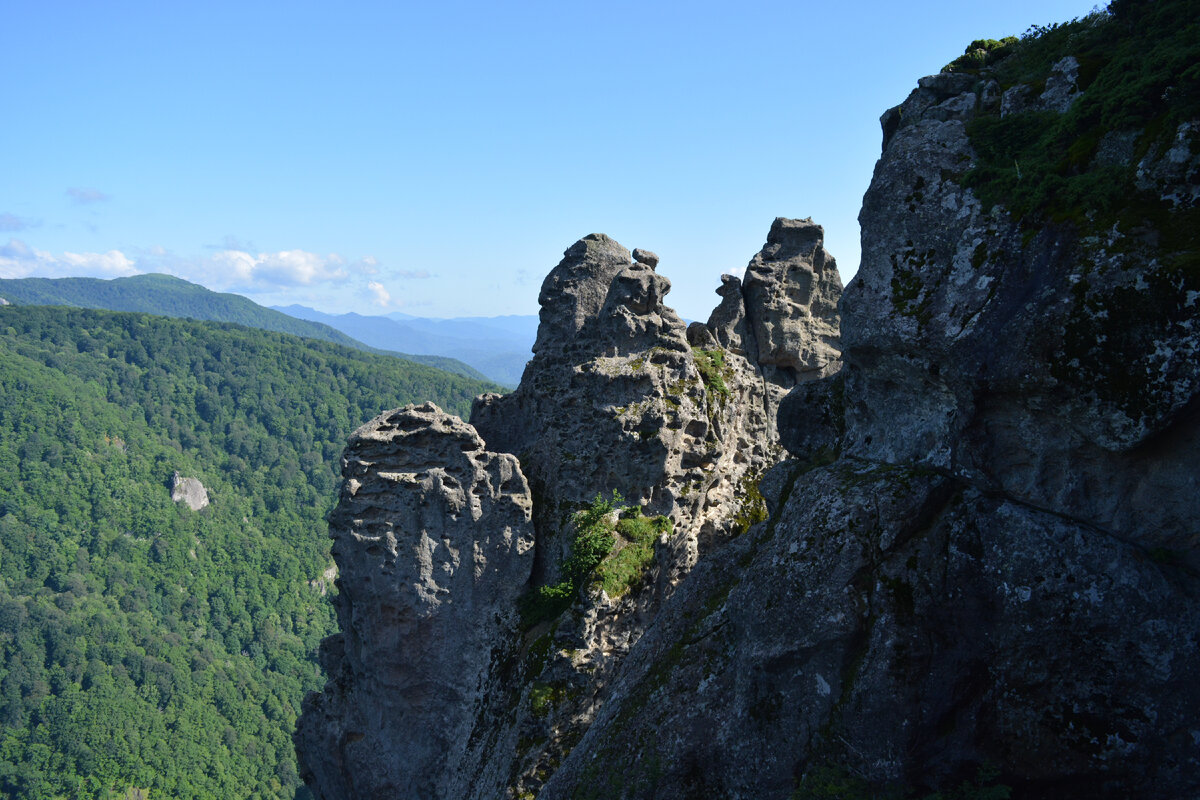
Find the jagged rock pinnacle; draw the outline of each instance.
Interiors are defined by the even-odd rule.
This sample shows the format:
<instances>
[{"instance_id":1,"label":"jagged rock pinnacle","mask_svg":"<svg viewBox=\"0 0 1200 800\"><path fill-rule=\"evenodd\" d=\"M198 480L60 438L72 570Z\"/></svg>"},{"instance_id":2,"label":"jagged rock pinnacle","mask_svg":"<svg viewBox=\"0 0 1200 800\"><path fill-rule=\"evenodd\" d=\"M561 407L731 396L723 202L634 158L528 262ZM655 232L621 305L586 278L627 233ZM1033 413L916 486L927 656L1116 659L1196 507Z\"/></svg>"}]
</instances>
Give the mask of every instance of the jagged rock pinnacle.
<instances>
[{"instance_id":1,"label":"jagged rock pinnacle","mask_svg":"<svg viewBox=\"0 0 1200 800\"><path fill-rule=\"evenodd\" d=\"M429 403L385 413L354 432L345 452L340 502L329 519L340 592L335 599L341 633L324 641L320 657L330 679L322 694L308 697L295 737L309 780L318 784L323 798L404 797L446 798L467 796L466 786L479 779L470 737L476 718L500 692L493 657L512 643L517 599L529 575L533 559L532 497L514 456L489 452L471 427Z\"/></svg>"}]
</instances>

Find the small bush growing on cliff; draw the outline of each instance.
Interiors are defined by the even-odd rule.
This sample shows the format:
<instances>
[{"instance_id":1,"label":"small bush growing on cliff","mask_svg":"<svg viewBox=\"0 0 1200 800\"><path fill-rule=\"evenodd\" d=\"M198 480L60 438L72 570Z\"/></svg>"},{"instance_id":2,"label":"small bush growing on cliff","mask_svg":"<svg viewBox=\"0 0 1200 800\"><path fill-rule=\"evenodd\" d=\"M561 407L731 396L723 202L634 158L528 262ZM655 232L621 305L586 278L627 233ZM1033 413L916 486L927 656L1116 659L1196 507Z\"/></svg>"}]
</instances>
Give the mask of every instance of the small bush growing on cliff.
<instances>
[{"instance_id":1,"label":"small bush growing on cliff","mask_svg":"<svg viewBox=\"0 0 1200 800\"><path fill-rule=\"evenodd\" d=\"M1153 147L1168 146L1180 123L1200 116L1200 24L1191 1L1167 0L1151 3L1130 1L1112 4L1109 13L1102 12L1062 25L1032 28L1017 42L991 50L982 76L995 79L1003 90L1023 83L1037 93L1050 75L1052 65L1070 54L1079 64L1077 86L1082 94L1064 114L1034 110L1000 115L998 108L969 122L967 131L978 156L977 164L964 176L964 184L974 189L987 209L1000 202L1032 228L1047 220L1068 221L1094 230L1106 229L1126 215L1137 193L1134 182L1138 160ZM1131 158L1114 161L1096 157L1109 132L1132 132L1137 137ZM1161 201L1148 197L1139 207Z\"/></svg>"},{"instance_id":2,"label":"small bush growing on cliff","mask_svg":"<svg viewBox=\"0 0 1200 800\"><path fill-rule=\"evenodd\" d=\"M623 498L619 492L613 491L611 499L606 500L598 493L590 506L575 514L575 537L572 544L572 554L563 567L568 580L577 587L601 562L608 555L616 541L612 524L609 519L612 512L622 508Z\"/></svg>"},{"instance_id":3,"label":"small bush growing on cliff","mask_svg":"<svg viewBox=\"0 0 1200 800\"><path fill-rule=\"evenodd\" d=\"M768 517L768 512L765 499L759 490L757 474L748 474L742 478L739 489L742 501L734 517L732 529L733 535L738 536L746 532L757 523L765 521Z\"/></svg>"},{"instance_id":4,"label":"small bush growing on cliff","mask_svg":"<svg viewBox=\"0 0 1200 800\"><path fill-rule=\"evenodd\" d=\"M608 500L598 493L590 505L577 512L574 518L575 532L570 555L562 565L562 580L555 584L537 587L521 600L522 621L526 628L554 619L568 609L583 586L594 576L609 596L618 598L638 582L654 555L653 544L658 535L671 529L670 520L664 516L650 518L643 516L639 506L625 506L622 495L614 490ZM621 516L614 522L613 512L620 512Z\"/></svg>"},{"instance_id":5,"label":"small bush growing on cliff","mask_svg":"<svg viewBox=\"0 0 1200 800\"><path fill-rule=\"evenodd\" d=\"M723 399L729 395L729 390L724 379L726 368L723 351L719 349L708 350L699 348L693 348L694 361L710 397L714 396Z\"/></svg>"},{"instance_id":6,"label":"small bush growing on cliff","mask_svg":"<svg viewBox=\"0 0 1200 800\"><path fill-rule=\"evenodd\" d=\"M616 526L620 547L601 562L596 569L596 576L605 592L611 597L620 597L637 584L654 558L654 544L659 534L671 531L671 522L665 515L651 518L643 515L639 506L633 506L625 511Z\"/></svg>"},{"instance_id":7,"label":"small bush growing on cliff","mask_svg":"<svg viewBox=\"0 0 1200 800\"><path fill-rule=\"evenodd\" d=\"M976 72L981 68L993 63L1008 54L1008 48L1018 42L1017 36L1009 36L999 40L991 39L974 40L965 50L964 54L943 68L944 72Z\"/></svg>"}]
</instances>

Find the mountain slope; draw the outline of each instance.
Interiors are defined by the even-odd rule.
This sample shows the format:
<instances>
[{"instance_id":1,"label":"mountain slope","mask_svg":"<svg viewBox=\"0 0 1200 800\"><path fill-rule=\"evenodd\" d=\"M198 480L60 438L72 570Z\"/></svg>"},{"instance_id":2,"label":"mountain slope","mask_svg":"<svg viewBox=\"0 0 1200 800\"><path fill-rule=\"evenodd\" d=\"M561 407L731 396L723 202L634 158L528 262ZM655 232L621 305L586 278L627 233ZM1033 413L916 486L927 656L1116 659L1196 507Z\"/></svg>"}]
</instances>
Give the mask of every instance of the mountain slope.
<instances>
[{"instance_id":1,"label":"mountain slope","mask_svg":"<svg viewBox=\"0 0 1200 800\"><path fill-rule=\"evenodd\" d=\"M434 400L464 413L483 385L434 369L335 345L226 324L72 308L6 306L0 314L0 797L100 797L138 787L163 797L293 797L300 788L289 735L303 694L321 683L314 649L334 625L327 596L333 577L323 519L334 499L335 475L344 440L353 428L387 408L410 401ZM169 484L175 472L201 480L211 504L197 512L172 502Z\"/></svg>"},{"instance_id":2,"label":"mountain slope","mask_svg":"<svg viewBox=\"0 0 1200 800\"><path fill-rule=\"evenodd\" d=\"M163 316L235 323L251 327L325 341L357 349L379 351L327 325L300 319L258 305L246 298L235 294L214 292L202 286L166 274L144 274L109 280L90 278L31 278L0 280L0 296L15 305L67 305L77 307L158 314ZM398 353L385 348L389 354L442 369L474 379L485 379L482 374L453 359Z\"/></svg>"}]
</instances>

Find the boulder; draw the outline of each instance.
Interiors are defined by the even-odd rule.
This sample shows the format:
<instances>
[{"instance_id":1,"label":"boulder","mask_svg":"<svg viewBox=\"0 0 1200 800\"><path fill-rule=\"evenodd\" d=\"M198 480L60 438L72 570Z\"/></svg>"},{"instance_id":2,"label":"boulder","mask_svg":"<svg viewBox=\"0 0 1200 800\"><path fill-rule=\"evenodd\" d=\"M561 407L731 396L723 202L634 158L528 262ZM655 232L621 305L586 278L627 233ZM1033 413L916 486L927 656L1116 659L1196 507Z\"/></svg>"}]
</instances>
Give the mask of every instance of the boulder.
<instances>
[{"instance_id":1,"label":"boulder","mask_svg":"<svg viewBox=\"0 0 1200 800\"><path fill-rule=\"evenodd\" d=\"M207 491L199 479L192 477L184 477L176 470L170 481L171 498L173 502L185 504L193 511L198 511L210 505Z\"/></svg>"}]
</instances>

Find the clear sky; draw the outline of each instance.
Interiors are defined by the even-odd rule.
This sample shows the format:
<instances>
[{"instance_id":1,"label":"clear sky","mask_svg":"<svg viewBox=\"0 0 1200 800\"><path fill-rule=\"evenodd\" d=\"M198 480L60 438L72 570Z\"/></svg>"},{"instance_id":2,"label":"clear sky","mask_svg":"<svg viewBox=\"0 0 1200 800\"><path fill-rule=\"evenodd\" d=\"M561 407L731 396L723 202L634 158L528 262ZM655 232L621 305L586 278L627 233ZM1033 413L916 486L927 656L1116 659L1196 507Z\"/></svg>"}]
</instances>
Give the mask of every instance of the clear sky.
<instances>
[{"instance_id":1,"label":"clear sky","mask_svg":"<svg viewBox=\"0 0 1200 800\"><path fill-rule=\"evenodd\" d=\"M826 243L847 281L858 267L857 213L880 147L879 115L978 38L996 38L1090 13L1091 0L913 0L909 2L571 2L162 2L4 0L0 38L0 93L6 113L0 128L0 277L169 273L269 305L299 303L325 311L450 316L536 313L539 283L573 241L594 231L661 255L659 271L674 282L668 302L687 318L708 318L721 272L738 272L761 246L774 216L811 217L826 227Z\"/></svg>"}]
</instances>

